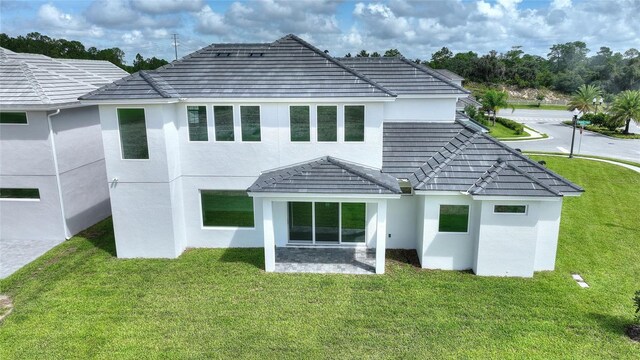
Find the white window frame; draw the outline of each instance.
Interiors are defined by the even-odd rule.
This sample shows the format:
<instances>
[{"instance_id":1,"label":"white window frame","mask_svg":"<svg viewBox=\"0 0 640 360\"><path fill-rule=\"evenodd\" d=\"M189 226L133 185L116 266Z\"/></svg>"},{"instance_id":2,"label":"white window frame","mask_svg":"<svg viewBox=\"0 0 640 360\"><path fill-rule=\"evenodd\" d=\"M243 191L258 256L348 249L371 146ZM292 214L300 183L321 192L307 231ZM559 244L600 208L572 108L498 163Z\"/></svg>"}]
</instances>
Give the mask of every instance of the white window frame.
<instances>
[{"instance_id":1,"label":"white window frame","mask_svg":"<svg viewBox=\"0 0 640 360\"><path fill-rule=\"evenodd\" d=\"M316 104L315 109L316 116L315 117L315 127L316 131L315 141L321 144L334 144L342 142L340 136L340 124L339 120L340 116L340 106L337 104ZM332 106L336 108L336 141L323 141L319 140L318 135L318 131L319 127L318 122L318 108L324 106L328 107Z\"/></svg>"},{"instance_id":2,"label":"white window frame","mask_svg":"<svg viewBox=\"0 0 640 360\"><path fill-rule=\"evenodd\" d=\"M238 127L236 123L239 116L239 114L236 114L236 105L231 104L227 103L220 104L215 104L211 105L211 113L213 133L213 137L212 141L216 143L234 143L238 141ZM215 107L217 106L232 107L232 119L234 139L231 141L217 140L216 132L215 113Z\"/></svg>"},{"instance_id":3,"label":"white window frame","mask_svg":"<svg viewBox=\"0 0 640 360\"><path fill-rule=\"evenodd\" d=\"M439 204L438 205L438 210L437 233L440 234L453 234L460 235L469 234L470 232L471 218L471 214L472 208L470 204L457 204L445 203L441 203ZM441 206L448 206L465 206L468 208L467 221L466 231L464 232L441 231L440 232L440 227L441 207Z\"/></svg>"},{"instance_id":4,"label":"white window frame","mask_svg":"<svg viewBox=\"0 0 640 360\"><path fill-rule=\"evenodd\" d=\"M240 192L246 192L246 189L213 189L205 188L203 189L198 189L199 217L199 221L201 230L232 230L236 231L241 230L256 230L256 202L254 198L247 195L251 200L252 202L253 214L253 219L254 227L226 226L205 226L204 223L202 196L202 191L217 191Z\"/></svg>"},{"instance_id":5,"label":"white window frame","mask_svg":"<svg viewBox=\"0 0 640 360\"><path fill-rule=\"evenodd\" d=\"M510 204L512 205L504 204L494 204L493 207L493 213L497 215L507 215L524 216L528 215L529 206L526 204ZM496 206L524 206L526 210L522 213L506 212L496 212Z\"/></svg>"},{"instance_id":6,"label":"white window frame","mask_svg":"<svg viewBox=\"0 0 640 360\"><path fill-rule=\"evenodd\" d=\"M120 148L121 161L151 161L151 153L149 143L149 134L147 126L146 113L146 108L138 106L129 106L125 107L116 107L116 117L118 132L118 137ZM118 109L142 109L144 114L145 128L146 135L146 139L148 154L148 159L124 159L122 139L120 131L120 119L118 115Z\"/></svg>"},{"instance_id":7,"label":"white window frame","mask_svg":"<svg viewBox=\"0 0 640 360\"><path fill-rule=\"evenodd\" d=\"M311 200L304 200L290 200L286 201L287 207L286 222L287 244L294 245L318 245L316 242L316 223L315 212L316 214L315 205L317 203L338 203L338 211L339 215L338 224L339 239L337 244L328 243L325 245L354 246L361 246L366 245L369 233L367 223L368 215L368 207L366 202L354 201L333 201ZM355 204L364 204L365 208L365 213L364 217L365 221L365 239L361 242L342 242L342 203ZM312 239L310 243L308 240L293 240L290 238L289 205L290 202L294 202L311 203L312 211ZM320 245L324 245L323 241Z\"/></svg>"},{"instance_id":8,"label":"white window frame","mask_svg":"<svg viewBox=\"0 0 640 360\"><path fill-rule=\"evenodd\" d=\"M288 125L289 130L288 142L291 144L310 144L314 142L313 131L312 132L313 126L312 110L313 106L311 104L303 103L298 104L288 104ZM309 109L309 141L292 141L291 111L291 106L307 106Z\"/></svg>"},{"instance_id":9,"label":"white window frame","mask_svg":"<svg viewBox=\"0 0 640 360\"><path fill-rule=\"evenodd\" d=\"M185 117L187 128L187 141L190 143L207 143L211 141L211 136L209 123L210 121L210 116L208 106L205 104L185 104L185 113L186 119ZM194 140L196 141L190 139L189 118L189 107L205 107L206 117L207 141L198 140ZM213 116L213 107L210 115Z\"/></svg>"},{"instance_id":10,"label":"white window frame","mask_svg":"<svg viewBox=\"0 0 640 360\"><path fill-rule=\"evenodd\" d=\"M6 111L0 111L0 112L11 113L25 113L26 123L0 123L0 126L13 126L17 125L21 126L25 126L29 125L29 116L28 111L12 111L10 110Z\"/></svg>"},{"instance_id":11,"label":"white window frame","mask_svg":"<svg viewBox=\"0 0 640 360\"><path fill-rule=\"evenodd\" d=\"M263 140L263 133L262 129L263 129L262 125L263 121L262 110L262 106L259 104L240 104L238 107L238 112L239 130L240 134L239 139L240 142L251 143L261 143ZM242 107L251 107L256 105L259 109L259 120L260 136L260 140L258 141L246 141L242 139Z\"/></svg>"},{"instance_id":12,"label":"white window frame","mask_svg":"<svg viewBox=\"0 0 640 360\"><path fill-rule=\"evenodd\" d=\"M352 144L350 143L356 144L365 143L367 140L367 133L366 129L367 119L367 108L366 104L343 104L342 109L343 109L342 114L343 122L342 141L346 144ZM346 141L346 106L363 106L364 110L363 117L364 115L363 124L363 141Z\"/></svg>"}]
</instances>

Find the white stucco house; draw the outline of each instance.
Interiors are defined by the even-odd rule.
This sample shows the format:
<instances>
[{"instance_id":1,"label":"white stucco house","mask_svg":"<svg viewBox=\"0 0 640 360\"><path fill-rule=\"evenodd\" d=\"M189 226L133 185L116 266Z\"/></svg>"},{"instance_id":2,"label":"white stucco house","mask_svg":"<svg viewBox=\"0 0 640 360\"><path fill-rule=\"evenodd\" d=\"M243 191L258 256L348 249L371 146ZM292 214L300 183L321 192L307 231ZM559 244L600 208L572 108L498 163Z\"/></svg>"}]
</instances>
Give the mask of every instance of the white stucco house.
<instances>
[{"instance_id":1,"label":"white stucco house","mask_svg":"<svg viewBox=\"0 0 640 360\"><path fill-rule=\"evenodd\" d=\"M563 196L580 195L582 189L487 135L476 124L456 112L456 102L470 93L438 72L403 58L334 58L291 34L274 42L262 44L213 44L159 69L137 73L80 97L82 104L99 107L118 258L174 258L190 247L264 247L266 272L276 270L276 249L291 247L321 248L352 247L375 249L375 272L384 273L385 249L416 249L422 268L458 270L469 269L480 275L532 277L534 271L554 269Z\"/></svg>"},{"instance_id":2,"label":"white stucco house","mask_svg":"<svg viewBox=\"0 0 640 360\"><path fill-rule=\"evenodd\" d=\"M27 242L46 241L51 244L60 242L110 215L110 204L98 107L85 105L76 100L79 96L127 75L125 71L106 61L55 59L43 55L18 53L0 47L0 241L23 243L28 246Z\"/></svg>"}]
</instances>

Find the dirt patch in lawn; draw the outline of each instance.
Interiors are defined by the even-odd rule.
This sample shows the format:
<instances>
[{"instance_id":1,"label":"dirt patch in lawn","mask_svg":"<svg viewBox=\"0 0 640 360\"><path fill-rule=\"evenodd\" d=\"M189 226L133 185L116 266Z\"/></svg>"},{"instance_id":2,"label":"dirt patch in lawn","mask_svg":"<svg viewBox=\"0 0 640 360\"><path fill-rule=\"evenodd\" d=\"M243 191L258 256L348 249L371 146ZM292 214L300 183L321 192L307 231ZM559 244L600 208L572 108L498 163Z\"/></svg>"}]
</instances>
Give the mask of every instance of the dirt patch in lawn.
<instances>
[{"instance_id":1,"label":"dirt patch in lawn","mask_svg":"<svg viewBox=\"0 0 640 360\"><path fill-rule=\"evenodd\" d=\"M0 294L0 325L4 319L5 318L11 313L13 309L13 305L11 300L9 296Z\"/></svg>"},{"instance_id":2,"label":"dirt patch in lawn","mask_svg":"<svg viewBox=\"0 0 640 360\"><path fill-rule=\"evenodd\" d=\"M633 340L637 342L640 342L640 324L635 324L627 327L626 332L627 335Z\"/></svg>"}]
</instances>

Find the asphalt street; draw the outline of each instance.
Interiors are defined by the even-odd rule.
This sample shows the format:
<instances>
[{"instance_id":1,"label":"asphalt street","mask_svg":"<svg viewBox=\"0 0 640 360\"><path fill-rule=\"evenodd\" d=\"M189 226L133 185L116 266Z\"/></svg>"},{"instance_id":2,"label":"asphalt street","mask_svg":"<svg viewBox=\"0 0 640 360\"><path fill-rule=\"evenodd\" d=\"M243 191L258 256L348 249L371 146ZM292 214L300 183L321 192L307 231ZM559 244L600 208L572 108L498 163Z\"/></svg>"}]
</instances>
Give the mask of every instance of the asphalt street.
<instances>
[{"instance_id":1,"label":"asphalt street","mask_svg":"<svg viewBox=\"0 0 640 360\"><path fill-rule=\"evenodd\" d=\"M510 146L524 151L569 152L571 147L572 128L561 123L571 119L573 114L569 111L555 110L539 110L517 109L513 112L509 109L499 111L498 116L512 119L528 126L539 132L549 135L547 139L515 141L503 141ZM640 139L615 139L585 130L582 134L577 129L573 154L601 156L640 162ZM640 134L640 128L633 121L629 131Z\"/></svg>"}]
</instances>

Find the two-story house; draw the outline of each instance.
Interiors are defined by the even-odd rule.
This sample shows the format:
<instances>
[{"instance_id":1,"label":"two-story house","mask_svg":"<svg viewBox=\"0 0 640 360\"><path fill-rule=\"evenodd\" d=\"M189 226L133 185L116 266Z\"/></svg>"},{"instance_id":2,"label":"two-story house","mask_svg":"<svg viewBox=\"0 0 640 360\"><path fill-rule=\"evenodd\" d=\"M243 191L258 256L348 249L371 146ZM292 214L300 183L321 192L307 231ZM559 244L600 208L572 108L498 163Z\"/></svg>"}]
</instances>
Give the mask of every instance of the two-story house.
<instances>
[{"instance_id":1,"label":"two-story house","mask_svg":"<svg viewBox=\"0 0 640 360\"><path fill-rule=\"evenodd\" d=\"M109 191L107 187L102 138L97 106L84 106L77 100L79 96L127 75L125 71L106 61L55 59L43 55L18 53L0 47L0 241L4 244L11 242L14 250L21 247L36 248L42 250L31 254L36 256L58 243L110 215ZM3 246L2 255L3 272L7 257L16 255ZM15 265L24 265L16 261L11 261Z\"/></svg>"},{"instance_id":2,"label":"two-story house","mask_svg":"<svg viewBox=\"0 0 640 360\"><path fill-rule=\"evenodd\" d=\"M118 257L175 258L189 247L264 247L266 272L276 270L276 247L350 247L375 249L375 272L384 273L385 248L416 249L423 268L441 269L471 269L481 275L531 276L535 270L553 270L563 196L580 194L580 188L482 132L481 128L456 113L456 102L470 93L435 71L402 58L334 58L291 34L274 42L262 44L213 44L159 69L137 73L81 97L82 103L99 106Z\"/></svg>"}]
</instances>

